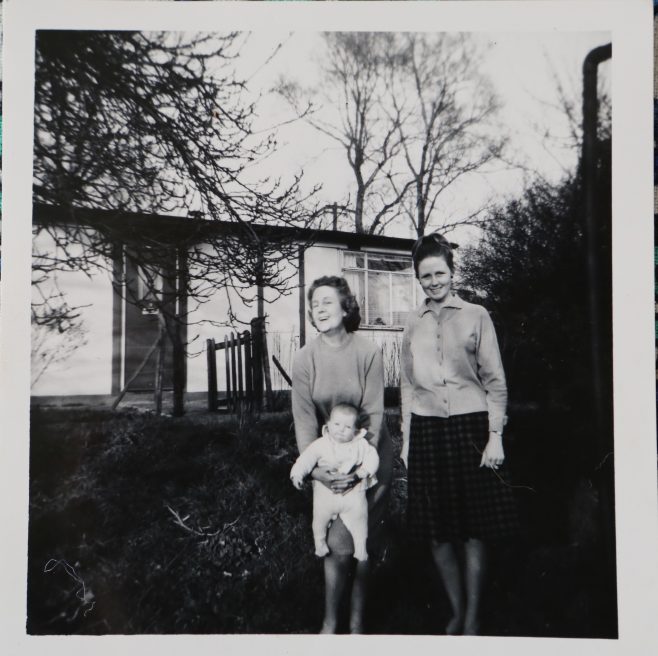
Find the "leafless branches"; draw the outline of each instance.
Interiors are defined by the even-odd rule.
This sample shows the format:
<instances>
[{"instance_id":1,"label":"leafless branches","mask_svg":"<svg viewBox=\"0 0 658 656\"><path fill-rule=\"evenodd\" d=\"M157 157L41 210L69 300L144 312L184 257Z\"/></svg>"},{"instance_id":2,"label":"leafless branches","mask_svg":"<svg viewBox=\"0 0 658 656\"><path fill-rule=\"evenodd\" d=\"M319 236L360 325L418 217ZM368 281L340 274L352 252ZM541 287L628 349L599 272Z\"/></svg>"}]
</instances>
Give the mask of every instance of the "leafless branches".
<instances>
[{"instance_id":1,"label":"leafless branches","mask_svg":"<svg viewBox=\"0 0 658 656\"><path fill-rule=\"evenodd\" d=\"M505 139L493 123L500 108L495 94L479 69L482 59L472 42L460 34L332 33L325 36L327 54L321 91L303 90L288 80L281 83L279 90L301 118L342 147L354 179L353 211L355 232L379 233L393 221L405 216L419 235L424 233L430 222L443 226L441 201L446 191L458 181L502 157Z\"/></svg>"},{"instance_id":2,"label":"leafless branches","mask_svg":"<svg viewBox=\"0 0 658 656\"><path fill-rule=\"evenodd\" d=\"M109 270L119 250L140 265L140 272L162 270L165 262L176 262L171 280L184 280L180 292L203 303L216 289L229 286L246 297L254 285L272 288L275 297L285 292L295 265L299 244L292 231L285 238L267 229L255 230L254 225L284 226L297 231L314 225L314 190L302 194L297 176L287 185L276 179L253 180L253 168L277 148L273 136L256 135L251 127L255 114L254 103L245 82L236 76L233 62L244 42L239 34L188 35L175 33L41 31L37 33L35 119L34 200L68 210L70 220L40 227L56 245L56 254L43 252L35 259L36 283L51 270L66 269L88 272L102 266ZM185 216L233 223L231 234L190 225L185 232L163 223L159 230L142 230L119 219L124 212ZM113 212L91 230L81 225L80 208L104 209ZM145 273L141 282L155 293L154 278Z\"/></svg>"}]
</instances>

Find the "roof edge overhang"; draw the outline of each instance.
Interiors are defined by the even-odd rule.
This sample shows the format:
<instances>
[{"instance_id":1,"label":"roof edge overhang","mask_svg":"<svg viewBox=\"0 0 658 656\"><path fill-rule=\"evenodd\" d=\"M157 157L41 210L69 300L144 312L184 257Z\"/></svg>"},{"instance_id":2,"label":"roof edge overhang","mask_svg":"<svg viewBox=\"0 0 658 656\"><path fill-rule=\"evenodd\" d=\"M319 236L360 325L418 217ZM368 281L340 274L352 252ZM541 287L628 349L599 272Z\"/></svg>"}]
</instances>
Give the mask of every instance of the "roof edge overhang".
<instances>
[{"instance_id":1,"label":"roof edge overhang","mask_svg":"<svg viewBox=\"0 0 658 656\"><path fill-rule=\"evenodd\" d=\"M44 226L73 225L82 227L111 229L115 235L125 235L126 239L138 237L139 235L156 234L161 238L169 238L173 243L183 241L200 243L211 237L239 234L239 224L233 221L211 220L194 217L75 207L65 207L35 202L33 206L33 224ZM323 245L354 249L369 248L385 248L410 252L414 239L329 230L316 230L264 224L249 223L255 233L278 239L282 239L287 237L315 245Z\"/></svg>"}]
</instances>

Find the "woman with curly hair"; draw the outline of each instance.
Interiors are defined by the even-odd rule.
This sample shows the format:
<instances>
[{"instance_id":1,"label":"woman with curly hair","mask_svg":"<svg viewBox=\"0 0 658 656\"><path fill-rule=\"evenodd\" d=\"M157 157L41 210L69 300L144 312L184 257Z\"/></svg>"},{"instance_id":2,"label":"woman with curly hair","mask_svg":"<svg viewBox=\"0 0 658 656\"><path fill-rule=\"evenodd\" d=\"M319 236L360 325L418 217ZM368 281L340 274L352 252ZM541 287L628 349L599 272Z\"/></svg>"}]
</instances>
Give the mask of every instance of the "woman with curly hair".
<instances>
[{"instance_id":1,"label":"woman with curly hair","mask_svg":"<svg viewBox=\"0 0 658 656\"><path fill-rule=\"evenodd\" d=\"M300 453L320 434L320 429L328 420L332 408L339 403L348 403L362 410L360 425L368 429L367 440L377 449L380 461L377 477L378 483L367 491L369 519L368 524L368 551L372 550L380 540L385 517L393 463L391 440L384 421L384 376L381 350L375 343L355 334L361 322L359 306L345 279L334 276L325 276L314 281L308 290L309 316L319 335L297 353L293 367L292 404L297 445ZM330 526L327 537L329 553L324 559L325 593L325 611L321 633L336 633L339 604L346 585L351 584L350 633L362 633L369 569L368 560L355 561L352 537L338 517ZM355 473L341 474L317 466L310 475L335 493L344 493L360 481Z\"/></svg>"}]
</instances>

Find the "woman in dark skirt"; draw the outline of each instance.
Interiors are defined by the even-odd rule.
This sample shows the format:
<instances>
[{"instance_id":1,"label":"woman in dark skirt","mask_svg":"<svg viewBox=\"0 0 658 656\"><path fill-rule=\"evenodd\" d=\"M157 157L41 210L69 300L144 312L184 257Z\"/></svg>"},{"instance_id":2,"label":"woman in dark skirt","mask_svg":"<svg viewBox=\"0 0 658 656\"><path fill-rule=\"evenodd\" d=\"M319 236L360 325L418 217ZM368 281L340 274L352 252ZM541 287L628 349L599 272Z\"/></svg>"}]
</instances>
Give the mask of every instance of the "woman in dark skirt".
<instances>
[{"instance_id":1,"label":"woman in dark skirt","mask_svg":"<svg viewBox=\"0 0 658 656\"><path fill-rule=\"evenodd\" d=\"M408 525L411 538L430 542L433 559L446 591L453 615L446 625L446 634L478 635L480 601L486 566L486 543L515 534L518 529L517 511L505 468L502 437L507 401L506 383L493 322L485 308L464 301L451 291L454 268L452 246L442 235L432 234L417 240L412 253L416 276L427 298L417 310L411 313L403 336L401 370L402 427L402 458L408 469ZM463 558L459 558L458 549L463 549Z\"/></svg>"}]
</instances>

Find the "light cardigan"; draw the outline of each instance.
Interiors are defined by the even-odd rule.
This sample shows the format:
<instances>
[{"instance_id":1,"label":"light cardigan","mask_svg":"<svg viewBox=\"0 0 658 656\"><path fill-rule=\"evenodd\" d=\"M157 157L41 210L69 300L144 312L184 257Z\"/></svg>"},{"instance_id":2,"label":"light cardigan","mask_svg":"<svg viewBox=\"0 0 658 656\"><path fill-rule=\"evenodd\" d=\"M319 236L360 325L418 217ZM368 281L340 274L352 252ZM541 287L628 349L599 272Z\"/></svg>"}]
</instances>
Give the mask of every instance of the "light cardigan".
<instances>
[{"instance_id":1,"label":"light cardigan","mask_svg":"<svg viewBox=\"0 0 658 656\"><path fill-rule=\"evenodd\" d=\"M339 402L351 403L368 418L364 425L368 430L367 439L377 447L382 430L384 407L384 374L381 350L374 342L353 333L349 333L346 341L339 348L329 345L319 336L297 352L294 360L292 378L292 406L297 442L301 453L319 434L321 425L327 422L332 408Z\"/></svg>"},{"instance_id":2,"label":"light cardigan","mask_svg":"<svg viewBox=\"0 0 658 656\"><path fill-rule=\"evenodd\" d=\"M325 426L323 430L323 435L311 443L300 455L293 466L290 475L291 479L303 479L312 472L316 465L325 468L336 471L341 474L348 474L354 471L362 480L353 489L358 489L364 491L376 484L376 474L379 464L379 457L377 451L366 439L358 435L348 442L337 442L329 434Z\"/></svg>"},{"instance_id":3,"label":"light cardigan","mask_svg":"<svg viewBox=\"0 0 658 656\"><path fill-rule=\"evenodd\" d=\"M502 431L507 406L507 387L494 326L486 309L479 305L469 303L452 294L437 313L431 309L426 300L417 310L410 313L403 337L401 353L401 394L403 438L408 439L411 414L426 416L444 417L488 410L490 431Z\"/></svg>"}]
</instances>

